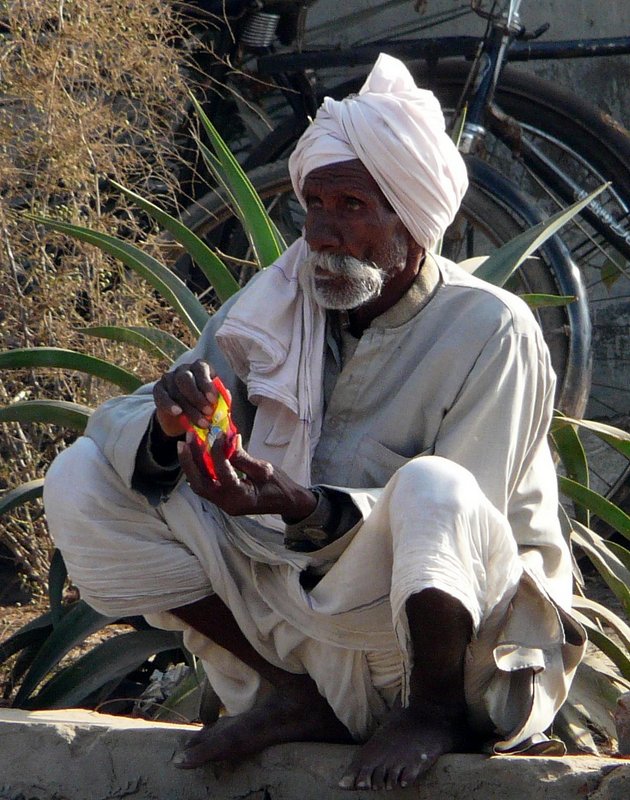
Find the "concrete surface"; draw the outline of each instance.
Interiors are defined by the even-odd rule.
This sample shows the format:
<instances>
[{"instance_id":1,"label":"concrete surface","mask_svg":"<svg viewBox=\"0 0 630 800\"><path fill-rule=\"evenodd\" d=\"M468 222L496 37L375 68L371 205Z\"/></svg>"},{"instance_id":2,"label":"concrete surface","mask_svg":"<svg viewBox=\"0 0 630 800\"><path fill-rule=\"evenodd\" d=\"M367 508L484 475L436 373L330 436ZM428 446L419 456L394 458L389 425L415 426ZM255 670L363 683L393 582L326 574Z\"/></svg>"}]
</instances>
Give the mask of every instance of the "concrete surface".
<instances>
[{"instance_id":1,"label":"concrete surface","mask_svg":"<svg viewBox=\"0 0 630 800\"><path fill-rule=\"evenodd\" d=\"M597 758L589 756L562 758L487 757L479 755L445 755L426 776L420 788L389 792L343 791L335 787L355 749L351 746L302 744L277 746L236 766L213 766L189 772L178 771L169 762L193 728L188 725L161 724L78 711L29 712L0 708L0 800L110 800L126 798L137 800L304 800L357 800L382 797L427 800L624 800L630 799L630 760Z\"/></svg>"}]
</instances>

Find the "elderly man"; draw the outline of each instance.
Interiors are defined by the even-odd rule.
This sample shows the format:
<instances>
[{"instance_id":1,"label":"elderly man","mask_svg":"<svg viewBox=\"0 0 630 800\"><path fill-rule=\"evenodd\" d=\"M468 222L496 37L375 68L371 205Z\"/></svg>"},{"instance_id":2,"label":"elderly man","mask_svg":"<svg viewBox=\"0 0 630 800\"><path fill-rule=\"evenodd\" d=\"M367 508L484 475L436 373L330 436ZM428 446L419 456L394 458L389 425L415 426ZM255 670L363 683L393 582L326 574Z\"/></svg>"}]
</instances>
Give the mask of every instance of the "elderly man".
<instances>
[{"instance_id":1,"label":"elderly man","mask_svg":"<svg viewBox=\"0 0 630 800\"><path fill-rule=\"evenodd\" d=\"M47 477L45 497L50 528L85 601L109 615L142 613L156 626L184 631L186 646L199 655L227 713L197 733L175 760L181 768L245 756L274 743L293 741L364 742L340 783L345 788L411 786L442 753L487 747L503 752L550 748L544 733L563 701L584 647L584 634L568 615L571 592L570 557L558 524L554 468L546 441L555 382L540 330L520 299L476 279L431 252L456 212L467 185L464 163L445 132L442 114L434 95L417 87L401 62L381 55L360 93L339 103L327 98L289 163L294 187L307 212L304 236L211 319L197 346L154 385L104 404L92 417L85 436L57 459ZM213 445L216 479L205 471L199 446L185 433L186 419L206 428L217 399L215 373L229 386L242 439L228 460L222 436Z\"/></svg>"}]
</instances>

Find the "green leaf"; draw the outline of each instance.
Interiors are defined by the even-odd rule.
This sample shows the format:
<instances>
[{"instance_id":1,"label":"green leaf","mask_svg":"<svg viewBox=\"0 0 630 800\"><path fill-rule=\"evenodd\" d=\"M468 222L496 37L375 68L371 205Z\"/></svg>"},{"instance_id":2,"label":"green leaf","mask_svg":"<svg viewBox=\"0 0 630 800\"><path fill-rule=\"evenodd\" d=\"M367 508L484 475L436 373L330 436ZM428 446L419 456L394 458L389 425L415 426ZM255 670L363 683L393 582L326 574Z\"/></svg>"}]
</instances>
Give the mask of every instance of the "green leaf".
<instances>
[{"instance_id":1,"label":"green leaf","mask_svg":"<svg viewBox=\"0 0 630 800\"><path fill-rule=\"evenodd\" d=\"M585 452L580 439L574 427L568 424L556 427L550 433L550 437L569 478L578 483L587 487L589 483L589 472ZM585 525L589 525L589 513L588 508L578 503L575 507L576 516Z\"/></svg>"},{"instance_id":2,"label":"green leaf","mask_svg":"<svg viewBox=\"0 0 630 800\"><path fill-rule=\"evenodd\" d=\"M623 535L630 539L630 516L617 506L598 493L564 476L558 476L559 488L565 495L582 505Z\"/></svg>"},{"instance_id":3,"label":"green leaf","mask_svg":"<svg viewBox=\"0 0 630 800\"><path fill-rule=\"evenodd\" d=\"M262 267L268 266L279 257L286 248L286 244L268 215L260 198L251 183L195 97L191 95L196 111L208 137L217 155L213 156L203 144L199 143L200 149L209 167L234 198L236 212L240 217L244 228L247 233L257 258Z\"/></svg>"},{"instance_id":4,"label":"green leaf","mask_svg":"<svg viewBox=\"0 0 630 800\"><path fill-rule=\"evenodd\" d=\"M94 326L86 328L78 328L77 331L86 335L131 344L138 347L154 356L164 359L172 363L189 349L186 345L169 332L154 328L135 326Z\"/></svg>"},{"instance_id":5,"label":"green leaf","mask_svg":"<svg viewBox=\"0 0 630 800\"><path fill-rule=\"evenodd\" d=\"M573 705L570 697L562 706L555 719L553 725L554 734L558 735L565 744L570 752L580 751L598 756L599 752L592 735L585 723L584 718Z\"/></svg>"},{"instance_id":6,"label":"green leaf","mask_svg":"<svg viewBox=\"0 0 630 800\"><path fill-rule=\"evenodd\" d=\"M61 660L69 651L82 642L90 635L104 627L114 620L95 611L83 601L78 601L63 617L53 629L40 649L23 681L14 701L14 707L25 707L25 703L42 680Z\"/></svg>"},{"instance_id":7,"label":"green leaf","mask_svg":"<svg viewBox=\"0 0 630 800\"><path fill-rule=\"evenodd\" d=\"M630 550L622 545L610 540L605 541L606 546L626 567L630 572Z\"/></svg>"},{"instance_id":8,"label":"green leaf","mask_svg":"<svg viewBox=\"0 0 630 800\"><path fill-rule=\"evenodd\" d=\"M576 585L584 590L585 584L584 578L571 544L571 538L573 530L573 523L562 504L558 502L558 515L562 534L569 550L572 566L573 579Z\"/></svg>"},{"instance_id":9,"label":"green leaf","mask_svg":"<svg viewBox=\"0 0 630 800\"><path fill-rule=\"evenodd\" d=\"M119 259L128 267L136 272L149 282L172 306L184 322L195 335L199 335L208 318L208 314L202 304L180 279L162 264L136 246L112 236L83 227L30 214L23 215L32 221L90 244Z\"/></svg>"},{"instance_id":10,"label":"green leaf","mask_svg":"<svg viewBox=\"0 0 630 800\"><path fill-rule=\"evenodd\" d=\"M7 513L16 507L33 500L42 497L43 492L44 478L29 481L5 493L0 499L0 514Z\"/></svg>"},{"instance_id":11,"label":"green leaf","mask_svg":"<svg viewBox=\"0 0 630 800\"><path fill-rule=\"evenodd\" d=\"M626 614L630 617L630 570L610 551L602 537L575 520L572 541L584 551L606 583L621 603Z\"/></svg>"},{"instance_id":12,"label":"green leaf","mask_svg":"<svg viewBox=\"0 0 630 800\"><path fill-rule=\"evenodd\" d=\"M578 667L567 700L560 712L562 716L568 709L572 709L577 716L572 716L573 721L585 728L587 722L589 728L596 730L610 740L616 739L616 732L612 717L618 697L622 694L627 683L624 679L609 672L606 668L601 666L599 660L595 665L594 658L588 654Z\"/></svg>"},{"instance_id":13,"label":"green leaf","mask_svg":"<svg viewBox=\"0 0 630 800\"><path fill-rule=\"evenodd\" d=\"M29 401L22 401L0 408L0 422L41 423L51 424L69 428L80 432L84 430L92 411L89 407L68 401L50 400L31 400Z\"/></svg>"},{"instance_id":14,"label":"green leaf","mask_svg":"<svg viewBox=\"0 0 630 800\"><path fill-rule=\"evenodd\" d=\"M587 617L593 621L598 621L614 630L630 652L630 626L620 617L605 606L588 598L574 595L572 603L572 611L578 611L582 615Z\"/></svg>"},{"instance_id":15,"label":"green leaf","mask_svg":"<svg viewBox=\"0 0 630 800\"><path fill-rule=\"evenodd\" d=\"M52 628L52 619L50 613L46 613L40 617L24 626L14 634L3 642L0 643L0 664L2 664L15 654L33 645L41 645L48 636Z\"/></svg>"},{"instance_id":16,"label":"green leaf","mask_svg":"<svg viewBox=\"0 0 630 800\"><path fill-rule=\"evenodd\" d=\"M607 185L603 185L581 200L555 214L548 219L517 236L492 253L483 264L481 264L474 275L495 285L502 286L510 276L521 264L528 257L551 236L603 191Z\"/></svg>"},{"instance_id":17,"label":"green leaf","mask_svg":"<svg viewBox=\"0 0 630 800\"><path fill-rule=\"evenodd\" d=\"M554 429L557 424L564 423L577 426L593 432L600 438L605 441L629 459L630 459L630 433L621 429L611 425L590 420L565 417L559 417L554 423Z\"/></svg>"},{"instance_id":18,"label":"green leaf","mask_svg":"<svg viewBox=\"0 0 630 800\"><path fill-rule=\"evenodd\" d=\"M49 572L49 584L48 591L53 625L57 625L62 617L64 608L62 604L63 592L67 576L67 569L61 551L55 547L51 561Z\"/></svg>"},{"instance_id":19,"label":"green leaf","mask_svg":"<svg viewBox=\"0 0 630 800\"><path fill-rule=\"evenodd\" d=\"M609 257L606 260L602 266L600 272L601 280L609 292L619 278L624 275L628 276L628 267L623 267L619 264Z\"/></svg>"},{"instance_id":20,"label":"green leaf","mask_svg":"<svg viewBox=\"0 0 630 800\"><path fill-rule=\"evenodd\" d=\"M98 377L122 388L125 393L131 393L140 387L143 383L129 371L96 357L68 349L52 347L35 347L33 348L20 348L0 353L0 368L19 368L52 367L80 371Z\"/></svg>"},{"instance_id":21,"label":"green leaf","mask_svg":"<svg viewBox=\"0 0 630 800\"><path fill-rule=\"evenodd\" d=\"M181 244L196 263L215 290L222 303L241 288L221 259L208 247L204 241L178 220L162 210L152 203L134 192L115 182L111 181L114 186L129 198L172 235L175 240Z\"/></svg>"},{"instance_id":22,"label":"green leaf","mask_svg":"<svg viewBox=\"0 0 630 800\"><path fill-rule=\"evenodd\" d=\"M576 301L576 297L572 295L554 295L535 293L524 293L519 296L532 308L551 307L564 306Z\"/></svg>"},{"instance_id":23,"label":"green leaf","mask_svg":"<svg viewBox=\"0 0 630 800\"><path fill-rule=\"evenodd\" d=\"M584 626L587 631L589 640L608 656L618 669L623 677L630 681L630 659L619 646L608 636L604 633L586 617L578 612L575 612L576 619Z\"/></svg>"},{"instance_id":24,"label":"green leaf","mask_svg":"<svg viewBox=\"0 0 630 800\"><path fill-rule=\"evenodd\" d=\"M140 666L148 658L157 653L179 647L182 641L175 632L158 630L145 630L125 633L103 642L52 678L27 705L28 708L63 708L77 706L93 692L109 682L119 680Z\"/></svg>"}]
</instances>

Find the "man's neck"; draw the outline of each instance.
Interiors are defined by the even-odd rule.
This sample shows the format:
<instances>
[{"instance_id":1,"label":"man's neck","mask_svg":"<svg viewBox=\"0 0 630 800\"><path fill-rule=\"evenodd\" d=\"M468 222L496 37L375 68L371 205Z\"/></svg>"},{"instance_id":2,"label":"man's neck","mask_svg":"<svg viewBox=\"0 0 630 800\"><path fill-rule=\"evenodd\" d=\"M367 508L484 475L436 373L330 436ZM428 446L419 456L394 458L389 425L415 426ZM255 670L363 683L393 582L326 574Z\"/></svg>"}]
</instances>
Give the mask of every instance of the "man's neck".
<instances>
[{"instance_id":1,"label":"man's neck","mask_svg":"<svg viewBox=\"0 0 630 800\"><path fill-rule=\"evenodd\" d=\"M351 334L357 338L369 327L373 320L394 306L408 291L415 281L424 263L424 253L422 259L408 263L403 272L398 275L396 282L386 282L380 295L376 298L348 312L348 328Z\"/></svg>"}]
</instances>

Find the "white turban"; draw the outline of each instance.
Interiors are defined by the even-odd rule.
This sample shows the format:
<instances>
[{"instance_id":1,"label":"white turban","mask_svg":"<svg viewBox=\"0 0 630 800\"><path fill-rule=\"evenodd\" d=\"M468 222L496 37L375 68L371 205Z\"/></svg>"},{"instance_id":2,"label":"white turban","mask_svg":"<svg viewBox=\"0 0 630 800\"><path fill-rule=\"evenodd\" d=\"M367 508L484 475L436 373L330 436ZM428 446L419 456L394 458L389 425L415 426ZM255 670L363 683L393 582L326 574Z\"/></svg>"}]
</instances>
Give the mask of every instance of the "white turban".
<instances>
[{"instance_id":1,"label":"white turban","mask_svg":"<svg viewBox=\"0 0 630 800\"><path fill-rule=\"evenodd\" d=\"M414 239L423 247L432 250L454 218L468 185L466 169L463 159L445 130L445 123L439 102L431 91L418 88L408 70L401 61L381 53L359 93L338 101L326 97L314 121L299 140L288 164L294 189L302 205L304 200L301 190L306 174L319 167L358 158L368 170Z\"/></svg>"}]
</instances>

